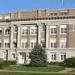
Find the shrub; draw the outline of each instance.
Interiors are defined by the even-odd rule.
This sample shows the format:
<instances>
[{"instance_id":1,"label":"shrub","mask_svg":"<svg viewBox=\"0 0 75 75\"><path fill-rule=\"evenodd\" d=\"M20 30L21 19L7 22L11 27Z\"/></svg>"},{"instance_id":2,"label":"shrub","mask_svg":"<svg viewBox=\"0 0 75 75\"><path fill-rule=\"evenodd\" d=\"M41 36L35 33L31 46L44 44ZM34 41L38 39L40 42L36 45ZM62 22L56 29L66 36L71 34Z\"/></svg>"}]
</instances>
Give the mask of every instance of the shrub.
<instances>
[{"instance_id":1,"label":"shrub","mask_svg":"<svg viewBox=\"0 0 75 75\"><path fill-rule=\"evenodd\" d=\"M73 67L75 67L75 58L73 56L72 58L68 58L66 59L62 62L61 63L62 66Z\"/></svg>"},{"instance_id":2,"label":"shrub","mask_svg":"<svg viewBox=\"0 0 75 75\"><path fill-rule=\"evenodd\" d=\"M33 49L30 55L31 60L30 65L33 66L38 66L36 67L43 66L47 66L47 58L45 50L44 49L43 50L41 46L37 44Z\"/></svg>"},{"instance_id":3,"label":"shrub","mask_svg":"<svg viewBox=\"0 0 75 75\"><path fill-rule=\"evenodd\" d=\"M4 66L15 65L16 65L16 61L15 60L13 61L5 60L7 61L3 61Z\"/></svg>"},{"instance_id":4,"label":"shrub","mask_svg":"<svg viewBox=\"0 0 75 75\"><path fill-rule=\"evenodd\" d=\"M0 60L0 69L3 69L4 67L3 63L3 59L1 57Z\"/></svg>"},{"instance_id":5,"label":"shrub","mask_svg":"<svg viewBox=\"0 0 75 75\"><path fill-rule=\"evenodd\" d=\"M59 62L55 61L57 62L50 62L49 65L59 65L61 63Z\"/></svg>"}]
</instances>

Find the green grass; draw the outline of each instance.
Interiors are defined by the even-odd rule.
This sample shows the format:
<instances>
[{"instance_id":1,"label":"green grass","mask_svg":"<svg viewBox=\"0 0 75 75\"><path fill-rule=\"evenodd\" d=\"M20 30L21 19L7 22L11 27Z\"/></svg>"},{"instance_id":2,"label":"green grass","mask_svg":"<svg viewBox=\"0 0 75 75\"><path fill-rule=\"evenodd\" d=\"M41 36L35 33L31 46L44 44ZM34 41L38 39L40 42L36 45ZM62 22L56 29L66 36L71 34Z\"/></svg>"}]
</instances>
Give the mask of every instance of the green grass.
<instances>
[{"instance_id":1,"label":"green grass","mask_svg":"<svg viewBox=\"0 0 75 75\"><path fill-rule=\"evenodd\" d=\"M50 67L50 65L46 67L36 67L24 66L10 66L6 68L7 70L16 71L30 71L43 72L57 72L65 69L63 68L65 67L57 66L53 66L51 65Z\"/></svg>"},{"instance_id":2,"label":"green grass","mask_svg":"<svg viewBox=\"0 0 75 75\"><path fill-rule=\"evenodd\" d=\"M22 72L24 73L18 72L0 72L0 75L75 75L75 74L62 74L50 73L26 73Z\"/></svg>"}]
</instances>

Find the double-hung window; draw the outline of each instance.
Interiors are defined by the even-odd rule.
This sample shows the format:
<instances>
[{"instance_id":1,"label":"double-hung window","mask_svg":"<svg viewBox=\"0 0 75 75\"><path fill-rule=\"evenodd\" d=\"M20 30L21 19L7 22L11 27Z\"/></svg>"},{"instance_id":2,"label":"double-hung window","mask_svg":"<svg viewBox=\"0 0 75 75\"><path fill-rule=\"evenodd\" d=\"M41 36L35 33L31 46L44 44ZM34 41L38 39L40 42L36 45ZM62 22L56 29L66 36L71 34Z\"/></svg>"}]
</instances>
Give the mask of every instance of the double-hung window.
<instances>
[{"instance_id":1,"label":"double-hung window","mask_svg":"<svg viewBox=\"0 0 75 75\"><path fill-rule=\"evenodd\" d=\"M50 35L56 35L57 31L57 30L56 26L50 26Z\"/></svg>"},{"instance_id":2,"label":"double-hung window","mask_svg":"<svg viewBox=\"0 0 75 75\"><path fill-rule=\"evenodd\" d=\"M60 28L60 34L66 34L67 32L67 26L65 25L61 25Z\"/></svg>"},{"instance_id":3,"label":"double-hung window","mask_svg":"<svg viewBox=\"0 0 75 75\"><path fill-rule=\"evenodd\" d=\"M66 38L61 38L60 41L60 48L67 48L67 45Z\"/></svg>"},{"instance_id":4,"label":"double-hung window","mask_svg":"<svg viewBox=\"0 0 75 75\"><path fill-rule=\"evenodd\" d=\"M56 38L51 38L50 41L50 48L56 48Z\"/></svg>"}]
</instances>

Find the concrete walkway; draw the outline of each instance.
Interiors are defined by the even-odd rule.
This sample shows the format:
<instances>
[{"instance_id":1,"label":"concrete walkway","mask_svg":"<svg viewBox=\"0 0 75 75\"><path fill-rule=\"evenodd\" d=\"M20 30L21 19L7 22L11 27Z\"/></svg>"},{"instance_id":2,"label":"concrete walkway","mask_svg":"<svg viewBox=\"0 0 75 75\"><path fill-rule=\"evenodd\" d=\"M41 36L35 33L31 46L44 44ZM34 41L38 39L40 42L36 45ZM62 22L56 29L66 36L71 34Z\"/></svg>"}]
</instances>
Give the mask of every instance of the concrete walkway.
<instances>
[{"instance_id":1,"label":"concrete walkway","mask_svg":"<svg viewBox=\"0 0 75 75\"><path fill-rule=\"evenodd\" d=\"M75 68L64 68L66 69L58 72L61 73L67 73L72 71L75 70Z\"/></svg>"}]
</instances>

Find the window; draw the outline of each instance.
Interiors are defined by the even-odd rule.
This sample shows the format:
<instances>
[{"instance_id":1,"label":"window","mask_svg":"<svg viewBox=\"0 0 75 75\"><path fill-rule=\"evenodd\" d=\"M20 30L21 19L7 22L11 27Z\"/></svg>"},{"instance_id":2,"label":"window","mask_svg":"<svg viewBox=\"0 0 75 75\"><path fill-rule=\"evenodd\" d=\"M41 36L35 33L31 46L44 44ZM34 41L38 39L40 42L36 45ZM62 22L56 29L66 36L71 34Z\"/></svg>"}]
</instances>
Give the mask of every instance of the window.
<instances>
[{"instance_id":1,"label":"window","mask_svg":"<svg viewBox=\"0 0 75 75\"><path fill-rule=\"evenodd\" d=\"M2 30L0 30L0 36L2 34Z\"/></svg>"},{"instance_id":2,"label":"window","mask_svg":"<svg viewBox=\"0 0 75 75\"><path fill-rule=\"evenodd\" d=\"M35 42L31 42L31 48L35 48L34 47L36 43Z\"/></svg>"},{"instance_id":3,"label":"window","mask_svg":"<svg viewBox=\"0 0 75 75\"><path fill-rule=\"evenodd\" d=\"M9 48L10 47L10 43L6 42L5 43L5 48Z\"/></svg>"},{"instance_id":4,"label":"window","mask_svg":"<svg viewBox=\"0 0 75 75\"><path fill-rule=\"evenodd\" d=\"M28 29L29 28L26 27L22 28L22 35L28 34Z\"/></svg>"},{"instance_id":5,"label":"window","mask_svg":"<svg viewBox=\"0 0 75 75\"><path fill-rule=\"evenodd\" d=\"M20 54L22 57L22 59L26 60L26 53L24 52L20 52Z\"/></svg>"},{"instance_id":6,"label":"window","mask_svg":"<svg viewBox=\"0 0 75 75\"><path fill-rule=\"evenodd\" d=\"M22 42L22 48L27 48L28 47L28 43L26 42Z\"/></svg>"},{"instance_id":7,"label":"window","mask_svg":"<svg viewBox=\"0 0 75 75\"><path fill-rule=\"evenodd\" d=\"M0 44L0 49L1 47L1 42Z\"/></svg>"},{"instance_id":8,"label":"window","mask_svg":"<svg viewBox=\"0 0 75 75\"><path fill-rule=\"evenodd\" d=\"M56 60L56 53L51 53L51 60Z\"/></svg>"},{"instance_id":9,"label":"window","mask_svg":"<svg viewBox=\"0 0 75 75\"><path fill-rule=\"evenodd\" d=\"M15 42L13 44L15 49L16 47L17 49L17 43Z\"/></svg>"},{"instance_id":10,"label":"window","mask_svg":"<svg viewBox=\"0 0 75 75\"><path fill-rule=\"evenodd\" d=\"M5 35L9 35L10 34L10 30L8 29L5 30Z\"/></svg>"},{"instance_id":11,"label":"window","mask_svg":"<svg viewBox=\"0 0 75 75\"><path fill-rule=\"evenodd\" d=\"M60 33L63 34L67 33L67 29L66 25L61 25L60 28Z\"/></svg>"},{"instance_id":12,"label":"window","mask_svg":"<svg viewBox=\"0 0 75 75\"><path fill-rule=\"evenodd\" d=\"M61 38L63 39L60 39L60 48L67 48L67 43L65 38Z\"/></svg>"},{"instance_id":13,"label":"window","mask_svg":"<svg viewBox=\"0 0 75 75\"><path fill-rule=\"evenodd\" d=\"M28 29L22 29L22 34L24 35L28 33Z\"/></svg>"},{"instance_id":14,"label":"window","mask_svg":"<svg viewBox=\"0 0 75 75\"><path fill-rule=\"evenodd\" d=\"M59 14L58 13L50 13L51 16L55 16Z\"/></svg>"},{"instance_id":15,"label":"window","mask_svg":"<svg viewBox=\"0 0 75 75\"><path fill-rule=\"evenodd\" d=\"M65 60L66 58L66 53L61 53L61 60Z\"/></svg>"},{"instance_id":16,"label":"window","mask_svg":"<svg viewBox=\"0 0 75 75\"><path fill-rule=\"evenodd\" d=\"M34 27L30 27L30 33L33 34L37 34L37 27L35 25Z\"/></svg>"},{"instance_id":17,"label":"window","mask_svg":"<svg viewBox=\"0 0 75 75\"><path fill-rule=\"evenodd\" d=\"M68 13L66 12L62 12L59 14L63 16L64 15L68 15Z\"/></svg>"},{"instance_id":18,"label":"window","mask_svg":"<svg viewBox=\"0 0 75 75\"><path fill-rule=\"evenodd\" d=\"M56 26L50 26L50 33L51 35L55 35L57 32Z\"/></svg>"},{"instance_id":19,"label":"window","mask_svg":"<svg viewBox=\"0 0 75 75\"><path fill-rule=\"evenodd\" d=\"M12 52L12 57L15 58L16 57L14 52L13 54Z\"/></svg>"},{"instance_id":20,"label":"window","mask_svg":"<svg viewBox=\"0 0 75 75\"><path fill-rule=\"evenodd\" d=\"M50 40L50 47L52 48L56 48L56 40L57 39L53 38L51 39Z\"/></svg>"},{"instance_id":21,"label":"window","mask_svg":"<svg viewBox=\"0 0 75 75\"><path fill-rule=\"evenodd\" d=\"M46 46L45 41L43 40L41 40L42 47L45 48Z\"/></svg>"}]
</instances>

